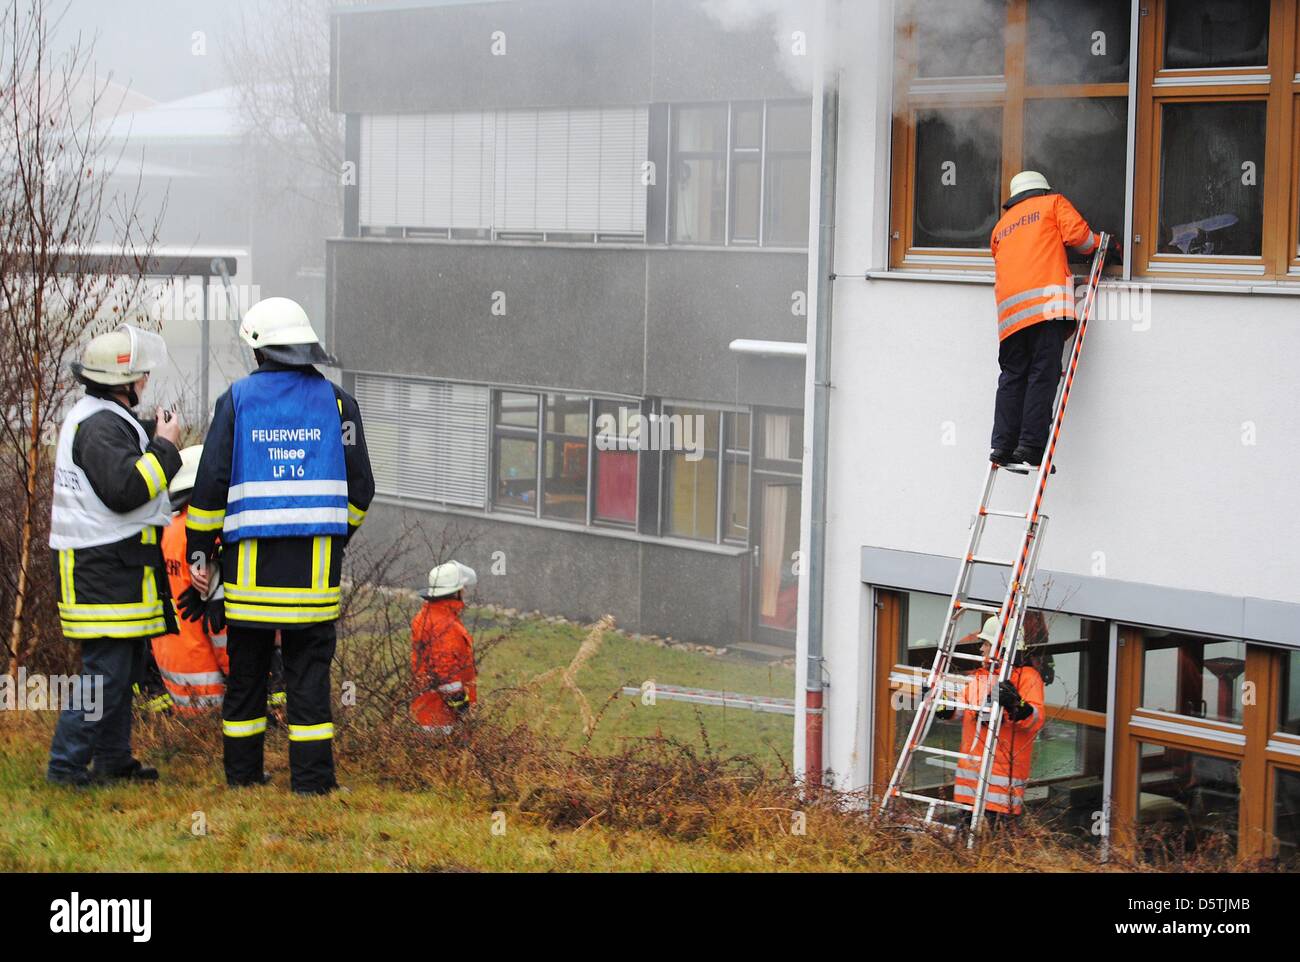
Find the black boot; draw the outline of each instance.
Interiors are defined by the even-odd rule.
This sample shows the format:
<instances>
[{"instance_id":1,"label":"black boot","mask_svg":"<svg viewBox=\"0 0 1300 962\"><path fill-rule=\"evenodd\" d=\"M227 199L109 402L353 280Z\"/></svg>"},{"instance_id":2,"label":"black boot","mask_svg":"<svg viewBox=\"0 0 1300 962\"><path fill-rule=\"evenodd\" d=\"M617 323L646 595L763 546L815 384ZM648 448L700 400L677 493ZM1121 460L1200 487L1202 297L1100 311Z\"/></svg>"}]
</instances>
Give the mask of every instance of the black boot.
<instances>
[{"instance_id":1,"label":"black boot","mask_svg":"<svg viewBox=\"0 0 1300 962\"><path fill-rule=\"evenodd\" d=\"M1032 448L1024 446L1018 446L1011 456L1011 463L1024 463L1034 467L1040 467L1043 455L1043 449L1039 448Z\"/></svg>"},{"instance_id":2,"label":"black boot","mask_svg":"<svg viewBox=\"0 0 1300 962\"><path fill-rule=\"evenodd\" d=\"M1012 461L1013 453L1006 449L993 449L990 454L989 459L992 463L1002 466L1006 465Z\"/></svg>"},{"instance_id":3,"label":"black boot","mask_svg":"<svg viewBox=\"0 0 1300 962\"><path fill-rule=\"evenodd\" d=\"M102 782L117 781L128 781L155 782L159 780L159 773L157 769L151 766L146 766L137 759L131 759L128 763L118 768L103 772L95 772L95 779Z\"/></svg>"}]
</instances>

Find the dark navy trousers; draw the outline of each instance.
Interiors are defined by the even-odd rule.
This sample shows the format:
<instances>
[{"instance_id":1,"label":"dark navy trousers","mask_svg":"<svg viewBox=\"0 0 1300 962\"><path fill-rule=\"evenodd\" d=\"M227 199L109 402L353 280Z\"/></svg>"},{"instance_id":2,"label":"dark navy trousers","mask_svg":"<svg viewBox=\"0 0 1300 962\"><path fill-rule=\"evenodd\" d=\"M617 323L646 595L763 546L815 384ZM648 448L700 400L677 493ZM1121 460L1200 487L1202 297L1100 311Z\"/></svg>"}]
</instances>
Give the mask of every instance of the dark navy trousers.
<instances>
[{"instance_id":1,"label":"dark navy trousers","mask_svg":"<svg viewBox=\"0 0 1300 962\"><path fill-rule=\"evenodd\" d=\"M53 780L75 778L93 762L95 771L106 774L122 769L131 762L132 686L141 676L147 639L92 639L82 641L81 704L77 709L66 705L60 714L51 746L47 776Z\"/></svg>"},{"instance_id":2,"label":"dark navy trousers","mask_svg":"<svg viewBox=\"0 0 1300 962\"><path fill-rule=\"evenodd\" d=\"M1029 326L1001 341L999 352L1000 375L996 398L992 439L992 448L1010 452L1019 446L1041 451L1047 444L1056 392L1062 373L1062 355L1065 342L1074 327L1074 321L1056 319Z\"/></svg>"}]
</instances>

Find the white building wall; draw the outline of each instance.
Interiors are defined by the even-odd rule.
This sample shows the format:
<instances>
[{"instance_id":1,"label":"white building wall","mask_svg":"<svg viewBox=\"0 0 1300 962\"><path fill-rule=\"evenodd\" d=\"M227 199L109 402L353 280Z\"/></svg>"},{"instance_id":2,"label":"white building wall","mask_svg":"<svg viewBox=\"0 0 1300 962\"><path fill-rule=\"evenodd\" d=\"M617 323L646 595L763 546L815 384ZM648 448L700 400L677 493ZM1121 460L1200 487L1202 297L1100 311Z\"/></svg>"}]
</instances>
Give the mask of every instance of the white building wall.
<instances>
[{"instance_id":1,"label":"white building wall","mask_svg":"<svg viewBox=\"0 0 1300 962\"><path fill-rule=\"evenodd\" d=\"M1300 298L1283 294L1156 291L1134 301L1146 316L1115 318L1131 291L1111 284L1096 324L1091 324L1044 508L1051 520L1039 563L1046 569L1187 589L1300 603L1300 539L1291 508L1300 486ZM836 248L824 643L828 676L826 761L843 788L862 788L867 782L871 682L870 615L859 573L862 545L956 556L961 553L986 466L998 367L992 284L863 278L885 268L889 179L889 63L891 56L887 4L844 4L839 30L842 57ZM1015 478L1003 488L1014 507L1028 496L1030 480Z\"/></svg>"}]
</instances>

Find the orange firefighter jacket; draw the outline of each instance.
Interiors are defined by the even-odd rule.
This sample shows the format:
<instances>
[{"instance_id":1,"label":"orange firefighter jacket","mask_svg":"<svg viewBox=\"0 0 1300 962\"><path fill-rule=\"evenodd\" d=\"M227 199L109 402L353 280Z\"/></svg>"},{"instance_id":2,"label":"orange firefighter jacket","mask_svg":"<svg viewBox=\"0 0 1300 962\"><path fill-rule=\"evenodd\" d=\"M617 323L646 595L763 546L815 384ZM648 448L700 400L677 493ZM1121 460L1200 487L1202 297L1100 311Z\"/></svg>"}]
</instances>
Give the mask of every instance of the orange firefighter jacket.
<instances>
[{"instance_id":1,"label":"orange firefighter jacket","mask_svg":"<svg viewBox=\"0 0 1300 962\"><path fill-rule=\"evenodd\" d=\"M445 703L445 698L465 691L470 704L476 704L476 671L472 647L472 639L459 618L465 603L455 597L427 601L412 622L412 664L416 694L411 706L412 714L416 722L427 729L449 731L457 721L457 713Z\"/></svg>"},{"instance_id":2,"label":"orange firefighter jacket","mask_svg":"<svg viewBox=\"0 0 1300 962\"><path fill-rule=\"evenodd\" d=\"M1059 194L1045 194L1020 201L1007 210L994 228L991 245L996 271L995 293L998 313L998 337L1002 340L1032 325L1054 319L1075 319L1073 280L1067 263L1066 246L1085 256L1093 254L1101 240L1071 203Z\"/></svg>"},{"instance_id":3,"label":"orange firefighter jacket","mask_svg":"<svg viewBox=\"0 0 1300 962\"><path fill-rule=\"evenodd\" d=\"M1034 667L1025 666L1012 669L1010 680L1033 710L1029 716L1017 722L1007 716L1002 719L986 799L986 810L1019 815L1022 811L1025 789L1030 776L1033 744L1045 721L1044 687L1041 675ZM966 709L963 719L962 754L982 755L988 734L988 727L979 723L979 712ZM954 796L955 801L973 804L979 777L979 761L959 759ZM969 679L962 700L967 705L981 705L990 692L995 700L997 679L987 668L981 667Z\"/></svg>"},{"instance_id":4,"label":"orange firefighter jacket","mask_svg":"<svg viewBox=\"0 0 1300 962\"><path fill-rule=\"evenodd\" d=\"M209 637L201 621L186 621L178 614L179 633L156 637L152 641L154 656L166 687L178 711L182 713L195 713L221 705L225 691L225 677L229 671L225 634ZM185 561L187 507L175 515L163 534L162 549L173 600L177 599L191 584L190 567Z\"/></svg>"}]
</instances>

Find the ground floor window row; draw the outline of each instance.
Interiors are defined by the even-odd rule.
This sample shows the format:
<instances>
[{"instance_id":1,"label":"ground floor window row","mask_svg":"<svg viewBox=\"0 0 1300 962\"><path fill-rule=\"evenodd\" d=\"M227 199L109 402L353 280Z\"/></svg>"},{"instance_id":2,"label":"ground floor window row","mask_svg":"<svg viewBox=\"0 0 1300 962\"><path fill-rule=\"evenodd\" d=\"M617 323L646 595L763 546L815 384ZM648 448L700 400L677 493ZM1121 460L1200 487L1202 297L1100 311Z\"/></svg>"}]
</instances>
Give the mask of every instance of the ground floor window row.
<instances>
[{"instance_id":1,"label":"ground floor window row","mask_svg":"<svg viewBox=\"0 0 1300 962\"><path fill-rule=\"evenodd\" d=\"M363 410L377 488L381 494L588 525L611 526L659 536L741 546L753 542L751 502L755 474L779 474L799 480L803 455L803 413L717 406L660 399L615 399L592 395L525 390L359 373L355 377L356 398ZM771 508L762 518L798 540L798 498L766 497Z\"/></svg>"},{"instance_id":2,"label":"ground floor window row","mask_svg":"<svg viewBox=\"0 0 1300 962\"><path fill-rule=\"evenodd\" d=\"M1023 749L1031 753L1031 773L1025 807L1038 819L1084 840L1102 839L1108 747L1112 758L1110 844L1139 857L1157 861L1199 852L1274 859L1289 868L1300 869L1300 651L1145 627L1117 626L1064 613L1034 610L1026 617L1024 663L1038 671L1044 681L1046 725ZM932 661L948 598L925 593L877 591L876 732L876 781L886 782L913 719L909 698ZM914 767L912 788L950 798L955 774L943 756L928 756ZM962 720L936 721L925 744L954 751L962 750ZM958 627L963 650L977 655L979 623L973 614Z\"/></svg>"}]
</instances>

